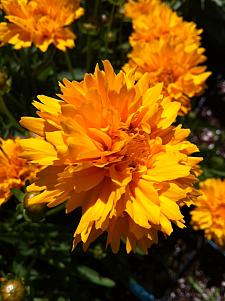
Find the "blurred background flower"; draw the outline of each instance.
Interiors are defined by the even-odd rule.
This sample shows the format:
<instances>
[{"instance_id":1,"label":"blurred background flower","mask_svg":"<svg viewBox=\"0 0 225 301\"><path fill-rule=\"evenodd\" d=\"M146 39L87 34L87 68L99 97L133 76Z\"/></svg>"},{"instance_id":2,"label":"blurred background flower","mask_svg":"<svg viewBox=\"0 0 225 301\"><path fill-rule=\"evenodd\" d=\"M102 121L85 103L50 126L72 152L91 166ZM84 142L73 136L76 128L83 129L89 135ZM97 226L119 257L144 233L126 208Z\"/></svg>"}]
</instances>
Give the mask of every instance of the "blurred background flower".
<instances>
[{"instance_id":1,"label":"blurred background flower","mask_svg":"<svg viewBox=\"0 0 225 301\"><path fill-rule=\"evenodd\" d=\"M79 7L81 1L77 0L72 1L70 0L30 0L32 1L25 0L21 1L19 0L3 0L0 2L5 13L5 18L7 22L0 23L0 42L2 45L9 43L13 45L15 49L25 48L29 47L34 43L41 51L45 52L48 48L50 44L54 44L60 50L65 51L67 47L72 48L75 46L74 41L76 36L70 29L68 26L75 20L79 18L84 13L83 9Z\"/></svg>"},{"instance_id":2,"label":"blurred background flower","mask_svg":"<svg viewBox=\"0 0 225 301\"><path fill-rule=\"evenodd\" d=\"M205 49L200 46L201 39L200 35L203 30L198 30L193 22L186 22L174 12L166 4L159 1L143 1L141 0L136 2L132 1L128 2L125 7L125 14L132 19L133 29L134 30L130 37L130 42L132 47L132 51L128 56L128 63L124 66L124 70L128 71L132 68L136 68L136 78L139 78L142 73L149 72L151 76L151 82L153 85L158 82L164 82L164 94L181 103L180 115L185 115L190 111L191 107L190 98L202 93L205 87L205 82L211 72L205 72L207 67L201 65L207 59L203 54Z\"/></svg>"},{"instance_id":3,"label":"blurred background flower","mask_svg":"<svg viewBox=\"0 0 225 301\"><path fill-rule=\"evenodd\" d=\"M195 230L203 230L206 238L214 241L221 246L225 246L225 180L216 179L212 178L200 183L200 192L203 194L198 197L196 204L196 208L191 212L192 218L192 225Z\"/></svg>"},{"instance_id":4,"label":"blurred background flower","mask_svg":"<svg viewBox=\"0 0 225 301\"><path fill-rule=\"evenodd\" d=\"M7 140L0 139L0 205L6 202L12 195L11 190L14 188L18 189L23 187L27 181L33 179L38 169L38 167L34 165L29 164L25 159L20 158L22 149L19 143L20 137L15 139L5 139Z\"/></svg>"}]
</instances>

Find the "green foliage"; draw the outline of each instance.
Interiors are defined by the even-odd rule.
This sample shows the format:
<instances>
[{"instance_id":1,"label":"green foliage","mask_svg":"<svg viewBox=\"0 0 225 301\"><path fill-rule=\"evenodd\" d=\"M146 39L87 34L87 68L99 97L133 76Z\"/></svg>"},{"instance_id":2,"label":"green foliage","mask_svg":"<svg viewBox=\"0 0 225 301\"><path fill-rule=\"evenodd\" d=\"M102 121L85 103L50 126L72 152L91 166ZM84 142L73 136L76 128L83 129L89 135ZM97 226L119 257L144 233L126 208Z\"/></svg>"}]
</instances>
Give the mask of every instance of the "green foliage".
<instances>
[{"instance_id":1,"label":"green foliage","mask_svg":"<svg viewBox=\"0 0 225 301\"><path fill-rule=\"evenodd\" d=\"M193 279L192 277L189 277L188 280L194 289L195 290L201 295L202 300L207 301L216 301L220 299L220 297L219 290L217 289L214 290L208 294L205 291L201 286L201 284Z\"/></svg>"},{"instance_id":2,"label":"green foliage","mask_svg":"<svg viewBox=\"0 0 225 301\"><path fill-rule=\"evenodd\" d=\"M87 266L78 266L77 270L80 275L80 276L89 281L95 284L107 287L113 287L115 286L115 282L112 280L108 278L100 276L99 273L92 269Z\"/></svg>"}]
</instances>

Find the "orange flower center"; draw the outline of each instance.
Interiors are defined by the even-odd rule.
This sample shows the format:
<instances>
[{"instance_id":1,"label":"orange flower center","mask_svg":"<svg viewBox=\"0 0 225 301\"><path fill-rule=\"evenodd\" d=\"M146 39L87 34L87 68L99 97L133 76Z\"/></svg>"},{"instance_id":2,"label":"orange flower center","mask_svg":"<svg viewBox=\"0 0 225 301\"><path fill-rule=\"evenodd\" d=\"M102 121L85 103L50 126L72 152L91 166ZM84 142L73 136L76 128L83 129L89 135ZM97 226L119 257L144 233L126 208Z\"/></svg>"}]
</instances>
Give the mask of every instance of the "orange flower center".
<instances>
[{"instance_id":1,"label":"orange flower center","mask_svg":"<svg viewBox=\"0 0 225 301\"><path fill-rule=\"evenodd\" d=\"M146 165L146 162L149 157L149 147L147 141L143 137L139 136L140 137L135 137L135 138L131 140L127 147L127 151L126 155L129 161L129 167L131 167L136 169L140 166L138 165Z\"/></svg>"},{"instance_id":2,"label":"orange flower center","mask_svg":"<svg viewBox=\"0 0 225 301\"><path fill-rule=\"evenodd\" d=\"M158 74L157 82L163 82L166 87L170 84L175 82L175 77L172 71L170 70L162 70L164 71L160 72L159 76Z\"/></svg>"},{"instance_id":3,"label":"orange flower center","mask_svg":"<svg viewBox=\"0 0 225 301\"><path fill-rule=\"evenodd\" d=\"M122 152L124 152L125 153L122 161L127 163L128 166L133 170L137 171L142 166L146 166L150 156L150 149L148 141L148 135L141 130L136 128L132 129L132 128L129 129L124 131L127 137L127 139L125 140L129 141Z\"/></svg>"}]
</instances>

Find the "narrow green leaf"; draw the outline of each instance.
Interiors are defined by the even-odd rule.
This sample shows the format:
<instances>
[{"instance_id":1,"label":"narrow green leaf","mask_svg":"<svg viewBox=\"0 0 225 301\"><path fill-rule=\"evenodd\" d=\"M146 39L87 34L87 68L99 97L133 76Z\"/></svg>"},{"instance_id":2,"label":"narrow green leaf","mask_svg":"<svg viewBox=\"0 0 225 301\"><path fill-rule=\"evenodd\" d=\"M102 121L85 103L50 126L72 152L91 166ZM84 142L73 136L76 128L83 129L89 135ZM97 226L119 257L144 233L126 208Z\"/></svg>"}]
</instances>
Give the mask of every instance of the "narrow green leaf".
<instances>
[{"instance_id":1,"label":"narrow green leaf","mask_svg":"<svg viewBox=\"0 0 225 301\"><path fill-rule=\"evenodd\" d=\"M77 268L78 273L83 277L91 282L102 286L109 287L113 287L117 284L114 281L109 278L103 277L96 271L86 266L82 265Z\"/></svg>"}]
</instances>

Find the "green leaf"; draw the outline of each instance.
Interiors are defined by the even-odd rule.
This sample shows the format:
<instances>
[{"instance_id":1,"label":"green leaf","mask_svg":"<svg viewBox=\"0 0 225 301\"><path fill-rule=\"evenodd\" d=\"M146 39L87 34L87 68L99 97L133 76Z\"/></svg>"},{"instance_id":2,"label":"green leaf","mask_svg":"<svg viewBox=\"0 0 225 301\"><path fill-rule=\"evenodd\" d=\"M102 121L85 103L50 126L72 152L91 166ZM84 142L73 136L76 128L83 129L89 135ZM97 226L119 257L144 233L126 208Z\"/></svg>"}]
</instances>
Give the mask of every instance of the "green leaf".
<instances>
[{"instance_id":1,"label":"green leaf","mask_svg":"<svg viewBox=\"0 0 225 301\"><path fill-rule=\"evenodd\" d=\"M109 278L103 277L97 272L94 270L86 266L82 265L77 268L77 270L80 275L81 276L87 280L88 280L93 283L103 286L108 287L113 287L117 284L114 281Z\"/></svg>"},{"instance_id":2,"label":"green leaf","mask_svg":"<svg viewBox=\"0 0 225 301\"><path fill-rule=\"evenodd\" d=\"M203 168L204 172L214 175L214 176L225 177L225 171L216 170L216 169L207 168Z\"/></svg>"},{"instance_id":3,"label":"green leaf","mask_svg":"<svg viewBox=\"0 0 225 301\"><path fill-rule=\"evenodd\" d=\"M23 278L26 277L27 271L27 267L26 267L23 265L19 263L14 261L13 264L13 271L15 275L19 278Z\"/></svg>"},{"instance_id":4,"label":"green leaf","mask_svg":"<svg viewBox=\"0 0 225 301\"><path fill-rule=\"evenodd\" d=\"M53 72L52 66L48 66L48 67L42 70L41 71L38 75L37 77L39 81L46 81L48 77L54 75L54 70Z\"/></svg>"}]
</instances>

